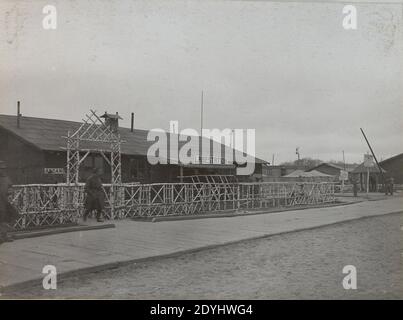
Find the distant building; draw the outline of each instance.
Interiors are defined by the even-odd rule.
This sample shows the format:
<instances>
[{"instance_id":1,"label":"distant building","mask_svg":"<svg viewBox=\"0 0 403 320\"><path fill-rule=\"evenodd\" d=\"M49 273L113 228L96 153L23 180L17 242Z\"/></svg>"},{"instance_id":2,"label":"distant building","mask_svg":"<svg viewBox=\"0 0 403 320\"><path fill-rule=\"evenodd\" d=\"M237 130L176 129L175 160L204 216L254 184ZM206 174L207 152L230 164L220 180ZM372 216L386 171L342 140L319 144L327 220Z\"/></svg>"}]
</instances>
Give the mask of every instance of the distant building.
<instances>
[{"instance_id":1,"label":"distant building","mask_svg":"<svg viewBox=\"0 0 403 320\"><path fill-rule=\"evenodd\" d=\"M367 191L367 180L369 180L369 187L369 191L373 192L380 191L382 187L382 177L379 169L376 164L369 168L365 167L363 162L353 170L350 174L350 179L353 179L358 182L361 191ZM386 171L381 167L382 172L386 175ZM367 177L369 171L369 179Z\"/></svg>"},{"instance_id":2,"label":"distant building","mask_svg":"<svg viewBox=\"0 0 403 320\"><path fill-rule=\"evenodd\" d=\"M284 181L283 177L297 170L300 170L305 171L307 168L303 166L287 165L265 165L263 166L262 167L262 177L263 181L269 182Z\"/></svg>"},{"instance_id":3,"label":"distant building","mask_svg":"<svg viewBox=\"0 0 403 320\"><path fill-rule=\"evenodd\" d=\"M389 158L384 160L380 162L381 167L385 169L387 172L386 176L389 177L393 177L394 181L394 183L399 184L403 184L403 153L402 153Z\"/></svg>"},{"instance_id":4,"label":"distant building","mask_svg":"<svg viewBox=\"0 0 403 320\"><path fill-rule=\"evenodd\" d=\"M352 172L356 166L357 165L354 165L346 164L345 169L344 168L344 166L341 166L330 163L322 163L318 165L307 170L309 172L315 170L325 174L333 176L337 178L340 176L340 172L344 170L347 171L348 172Z\"/></svg>"},{"instance_id":5,"label":"distant building","mask_svg":"<svg viewBox=\"0 0 403 320\"><path fill-rule=\"evenodd\" d=\"M340 175L340 171L344 169L343 168L339 166L333 164L327 163L322 163L318 165L307 170L309 172L315 170L328 175L334 176L338 176Z\"/></svg>"}]
</instances>

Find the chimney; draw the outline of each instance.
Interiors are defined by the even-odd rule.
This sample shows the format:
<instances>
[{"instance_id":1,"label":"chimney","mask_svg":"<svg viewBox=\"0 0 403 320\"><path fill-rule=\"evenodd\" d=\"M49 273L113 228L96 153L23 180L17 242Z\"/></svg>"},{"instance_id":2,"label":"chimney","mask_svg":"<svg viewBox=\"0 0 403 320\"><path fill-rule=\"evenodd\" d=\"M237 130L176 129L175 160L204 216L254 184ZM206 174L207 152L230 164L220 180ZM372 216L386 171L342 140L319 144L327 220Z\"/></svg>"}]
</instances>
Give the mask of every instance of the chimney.
<instances>
[{"instance_id":1,"label":"chimney","mask_svg":"<svg viewBox=\"0 0 403 320\"><path fill-rule=\"evenodd\" d=\"M17 101L17 128L20 128L20 121L22 114L21 116L20 109L20 101Z\"/></svg>"},{"instance_id":2,"label":"chimney","mask_svg":"<svg viewBox=\"0 0 403 320\"><path fill-rule=\"evenodd\" d=\"M134 130L134 114L132 111L131 116L131 132L135 131Z\"/></svg>"},{"instance_id":3,"label":"chimney","mask_svg":"<svg viewBox=\"0 0 403 320\"><path fill-rule=\"evenodd\" d=\"M106 111L105 114L100 117L105 119L105 125L109 127L112 132L117 133L119 128L119 119L122 119L119 115L117 111L115 115L111 114L108 114Z\"/></svg>"}]
</instances>

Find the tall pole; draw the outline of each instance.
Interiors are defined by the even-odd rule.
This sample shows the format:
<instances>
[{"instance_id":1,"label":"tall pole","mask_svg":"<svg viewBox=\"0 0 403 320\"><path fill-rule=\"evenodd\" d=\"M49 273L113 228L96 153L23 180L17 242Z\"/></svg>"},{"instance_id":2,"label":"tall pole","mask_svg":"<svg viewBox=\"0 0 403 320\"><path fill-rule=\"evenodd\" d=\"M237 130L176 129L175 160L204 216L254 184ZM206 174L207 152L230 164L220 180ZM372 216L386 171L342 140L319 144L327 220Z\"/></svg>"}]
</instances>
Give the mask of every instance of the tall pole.
<instances>
[{"instance_id":1,"label":"tall pole","mask_svg":"<svg viewBox=\"0 0 403 320\"><path fill-rule=\"evenodd\" d=\"M341 189L341 193L345 192L344 191L344 175L341 180L342 180ZM345 160L344 150L342 151L343 157L344 171L346 171L346 167Z\"/></svg>"},{"instance_id":2,"label":"tall pole","mask_svg":"<svg viewBox=\"0 0 403 320\"><path fill-rule=\"evenodd\" d=\"M21 115L20 110L20 101L17 101L17 128L20 128L20 119Z\"/></svg>"},{"instance_id":3,"label":"tall pole","mask_svg":"<svg viewBox=\"0 0 403 320\"><path fill-rule=\"evenodd\" d=\"M235 129L232 129L232 149L233 155L232 160L232 164L234 164L236 159L235 148Z\"/></svg>"},{"instance_id":4,"label":"tall pole","mask_svg":"<svg viewBox=\"0 0 403 320\"><path fill-rule=\"evenodd\" d=\"M383 187L385 190L385 180L383 172L380 166L376 157L370 144L362 128L360 128L361 131L365 139L372 154L372 155L374 158L378 167L380 174L381 174Z\"/></svg>"},{"instance_id":5,"label":"tall pole","mask_svg":"<svg viewBox=\"0 0 403 320\"><path fill-rule=\"evenodd\" d=\"M343 159L344 169L346 172L346 166L345 157L344 150L342 151L343 155Z\"/></svg>"},{"instance_id":6,"label":"tall pole","mask_svg":"<svg viewBox=\"0 0 403 320\"><path fill-rule=\"evenodd\" d=\"M202 134L203 126L203 114L204 102L203 100L204 96L204 92L202 89L201 95L201 99L200 116L200 135L199 152L199 160L201 164L203 160L202 157L202 151L203 145L202 147L203 139L202 140L203 132Z\"/></svg>"},{"instance_id":7,"label":"tall pole","mask_svg":"<svg viewBox=\"0 0 403 320\"><path fill-rule=\"evenodd\" d=\"M204 96L204 92L202 89L201 98L201 108L200 123L200 134L202 137L203 123L203 112L204 104L203 106L204 102L203 100Z\"/></svg>"}]
</instances>

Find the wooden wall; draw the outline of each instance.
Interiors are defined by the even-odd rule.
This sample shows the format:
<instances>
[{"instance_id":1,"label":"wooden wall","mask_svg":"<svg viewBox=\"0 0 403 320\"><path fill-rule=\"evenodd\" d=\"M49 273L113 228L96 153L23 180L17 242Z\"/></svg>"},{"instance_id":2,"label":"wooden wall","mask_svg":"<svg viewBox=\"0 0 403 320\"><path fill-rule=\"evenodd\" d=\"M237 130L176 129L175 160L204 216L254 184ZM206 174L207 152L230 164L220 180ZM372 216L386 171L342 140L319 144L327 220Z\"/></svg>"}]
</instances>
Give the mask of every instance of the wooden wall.
<instances>
[{"instance_id":1,"label":"wooden wall","mask_svg":"<svg viewBox=\"0 0 403 320\"><path fill-rule=\"evenodd\" d=\"M32 183L32 181L38 181L40 184L43 180L43 175L42 175L44 164L44 157L42 151L28 144L23 140L16 136L1 128L0 129L0 159L6 163L7 167L7 173L13 184L21 184Z\"/></svg>"},{"instance_id":2,"label":"wooden wall","mask_svg":"<svg viewBox=\"0 0 403 320\"><path fill-rule=\"evenodd\" d=\"M380 163L381 167L387 171L388 172L384 175L387 177L393 177L394 179L394 183L399 184L403 184L403 155L392 159L383 161Z\"/></svg>"}]
</instances>

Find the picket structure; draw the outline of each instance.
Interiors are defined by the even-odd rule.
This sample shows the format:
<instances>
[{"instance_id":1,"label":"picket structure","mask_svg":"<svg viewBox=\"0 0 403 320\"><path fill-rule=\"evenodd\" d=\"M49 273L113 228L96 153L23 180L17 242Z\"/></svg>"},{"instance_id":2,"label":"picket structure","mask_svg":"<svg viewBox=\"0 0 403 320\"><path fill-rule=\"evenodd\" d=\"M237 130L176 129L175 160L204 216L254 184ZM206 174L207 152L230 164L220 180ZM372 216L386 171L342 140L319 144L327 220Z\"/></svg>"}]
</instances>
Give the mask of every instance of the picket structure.
<instances>
[{"instance_id":1,"label":"picket structure","mask_svg":"<svg viewBox=\"0 0 403 320\"><path fill-rule=\"evenodd\" d=\"M226 183L211 183L201 182L199 183L169 183L141 184L137 183L117 184L104 184L103 189L105 193L105 217L109 219L117 219L179 215L192 215L225 211L246 210L280 207L294 207L306 205L315 205L335 202L334 183L303 183L305 184L272 182L262 183L240 183L236 182ZM61 225L77 223L82 216L84 199L84 184L47 184L45 185L24 185L14 186L10 201L16 206L21 216L15 224L15 229L19 230L30 228Z\"/></svg>"},{"instance_id":2,"label":"picket structure","mask_svg":"<svg viewBox=\"0 0 403 320\"><path fill-rule=\"evenodd\" d=\"M121 184L121 143L123 142L118 131L118 115L110 115L105 112L104 116L99 116L94 110L90 110L90 114L87 114L80 127L73 133L68 132L67 137L67 157L66 180L67 186L73 185L77 187L79 184L79 172L80 166L89 154L96 152L100 154L110 166L111 172L111 182L109 186L112 192L107 193L107 197L114 203L116 202L112 199L116 196L116 185ZM77 204L79 194L76 190L77 188L68 189L73 191L73 199ZM112 206L111 216L114 217L114 206ZM104 122L101 118L105 118Z\"/></svg>"}]
</instances>

